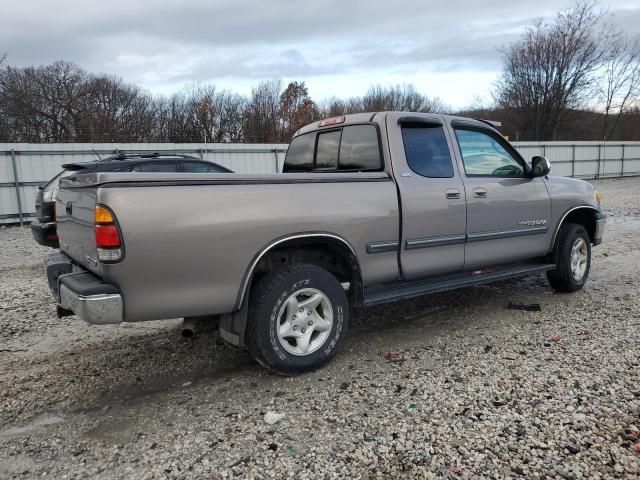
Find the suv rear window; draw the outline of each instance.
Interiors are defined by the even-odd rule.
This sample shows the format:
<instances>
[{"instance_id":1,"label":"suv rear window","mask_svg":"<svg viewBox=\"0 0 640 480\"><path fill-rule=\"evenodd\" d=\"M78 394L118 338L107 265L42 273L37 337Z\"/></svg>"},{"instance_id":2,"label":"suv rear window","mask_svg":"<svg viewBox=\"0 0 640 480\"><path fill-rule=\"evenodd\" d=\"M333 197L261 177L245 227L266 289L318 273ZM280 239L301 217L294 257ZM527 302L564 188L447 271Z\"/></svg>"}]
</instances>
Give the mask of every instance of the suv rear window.
<instances>
[{"instance_id":1,"label":"suv rear window","mask_svg":"<svg viewBox=\"0 0 640 480\"><path fill-rule=\"evenodd\" d=\"M336 171L355 170L364 171L381 170L383 166L381 160L378 133L375 125L353 125L334 130L308 133L294 138L289 146L282 172L296 172L317 170L328 171Z\"/></svg>"}]
</instances>

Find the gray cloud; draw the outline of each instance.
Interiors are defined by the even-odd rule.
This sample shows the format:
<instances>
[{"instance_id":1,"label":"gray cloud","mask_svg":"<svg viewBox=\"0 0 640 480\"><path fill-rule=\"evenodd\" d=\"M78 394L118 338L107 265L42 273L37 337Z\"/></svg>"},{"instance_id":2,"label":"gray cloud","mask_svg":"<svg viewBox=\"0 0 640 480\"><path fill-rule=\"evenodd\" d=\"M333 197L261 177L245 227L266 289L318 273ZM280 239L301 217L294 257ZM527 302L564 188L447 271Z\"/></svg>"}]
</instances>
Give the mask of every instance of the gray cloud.
<instances>
[{"instance_id":1,"label":"gray cloud","mask_svg":"<svg viewBox=\"0 0 640 480\"><path fill-rule=\"evenodd\" d=\"M558 4L557 0L539 0L535 2L516 2L459 0L455 2L427 2L416 0L375 1L371 0L325 0L321 2L297 2L285 0L175 0L156 5L128 0L113 0L99 4L76 0L41 2L36 9L31 1L4 0L0 20L0 51L9 51L9 63L19 65L47 63L60 59L73 61L90 70L117 74L128 80L152 88L189 81L216 81L220 79L250 79L344 75L361 72L408 72L497 71L501 64L497 49L515 39L535 18L553 16L558 9L571 4L571 0ZM609 4L610 20L632 34L640 34L640 6L634 2L616 1Z\"/></svg>"}]
</instances>

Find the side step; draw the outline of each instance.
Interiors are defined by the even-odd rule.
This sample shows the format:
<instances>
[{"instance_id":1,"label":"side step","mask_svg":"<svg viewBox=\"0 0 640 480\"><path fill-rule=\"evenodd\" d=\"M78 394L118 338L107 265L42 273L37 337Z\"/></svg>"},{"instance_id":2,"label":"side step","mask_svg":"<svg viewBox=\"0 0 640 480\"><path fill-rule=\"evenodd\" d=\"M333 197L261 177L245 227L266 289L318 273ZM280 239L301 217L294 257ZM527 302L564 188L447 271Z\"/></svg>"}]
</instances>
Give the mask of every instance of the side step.
<instances>
[{"instance_id":1,"label":"side step","mask_svg":"<svg viewBox=\"0 0 640 480\"><path fill-rule=\"evenodd\" d=\"M504 266L470 272L459 273L413 281L400 281L376 285L365 289L363 305L368 306L414 297L430 293L440 292L459 288L473 286L511 278L544 272L555 268L555 264L545 263L529 263Z\"/></svg>"}]
</instances>

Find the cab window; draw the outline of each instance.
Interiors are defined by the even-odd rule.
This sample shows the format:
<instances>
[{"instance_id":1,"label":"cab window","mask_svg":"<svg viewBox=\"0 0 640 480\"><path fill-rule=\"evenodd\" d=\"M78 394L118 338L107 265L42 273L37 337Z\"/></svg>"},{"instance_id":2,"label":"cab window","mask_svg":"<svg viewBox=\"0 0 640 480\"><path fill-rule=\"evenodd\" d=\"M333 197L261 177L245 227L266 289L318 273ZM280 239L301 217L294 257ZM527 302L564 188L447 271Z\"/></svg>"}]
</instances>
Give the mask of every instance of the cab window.
<instances>
[{"instance_id":1,"label":"cab window","mask_svg":"<svg viewBox=\"0 0 640 480\"><path fill-rule=\"evenodd\" d=\"M285 161L283 168L283 172L303 172L313 170L313 163L316 133L309 133L295 137L291 142L288 148Z\"/></svg>"},{"instance_id":2,"label":"cab window","mask_svg":"<svg viewBox=\"0 0 640 480\"><path fill-rule=\"evenodd\" d=\"M402 134L405 152L406 160L411 170L422 176L432 178L450 178L454 176L454 172L449 149L442 126L417 124L419 125L402 127Z\"/></svg>"},{"instance_id":3,"label":"cab window","mask_svg":"<svg viewBox=\"0 0 640 480\"><path fill-rule=\"evenodd\" d=\"M325 132L318 134L317 146L315 164L315 168L320 170L325 169L332 170L336 170L338 165L338 159L340 143L341 130Z\"/></svg>"},{"instance_id":4,"label":"cab window","mask_svg":"<svg viewBox=\"0 0 640 480\"><path fill-rule=\"evenodd\" d=\"M455 132L462 157L466 175L473 176L516 177L524 177L524 170L521 161L506 142L495 135L479 130L456 128Z\"/></svg>"},{"instance_id":5,"label":"cab window","mask_svg":"<svg viewBox=\"0 0 640 480\"><path fill-rule=\"evenodd\" d=\"M377 130L375 126L371 125L355 125L343 127L339 156L339 170L354 170L365 171L380 170L382 166Z\"/></svg>"}]
</instances>

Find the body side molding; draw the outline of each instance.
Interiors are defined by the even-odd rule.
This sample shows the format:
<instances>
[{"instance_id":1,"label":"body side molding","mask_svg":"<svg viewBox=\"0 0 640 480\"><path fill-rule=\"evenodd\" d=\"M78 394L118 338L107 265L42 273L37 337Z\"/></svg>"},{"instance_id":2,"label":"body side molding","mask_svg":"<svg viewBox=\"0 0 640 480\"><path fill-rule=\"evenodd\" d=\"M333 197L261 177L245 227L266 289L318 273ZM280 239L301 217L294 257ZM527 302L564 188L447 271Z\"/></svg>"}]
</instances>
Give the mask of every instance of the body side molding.
<instances>
[{"instance_id":1,"label":"body side molding","mask_svg":"<svg viewBox=\"0 0 640 480\"><path fill-rule=\"evenodd\" d=\"M467 235L467 242L472 242L488 240L499 239L531 235L546 234L549 228L543 225L542 227L524 228L492 231L472 233Z\"/></svg>"}]
</instances>

